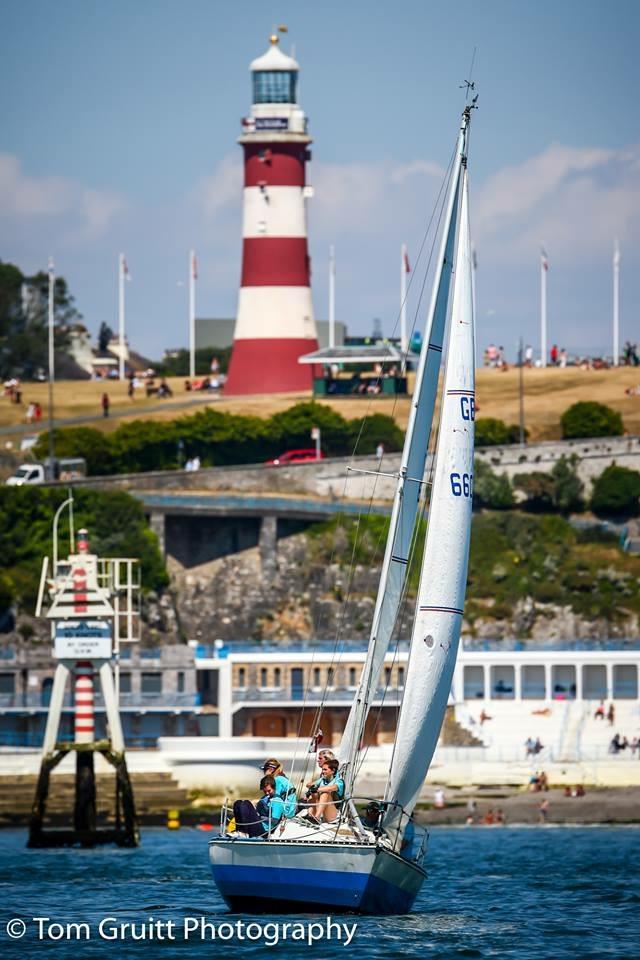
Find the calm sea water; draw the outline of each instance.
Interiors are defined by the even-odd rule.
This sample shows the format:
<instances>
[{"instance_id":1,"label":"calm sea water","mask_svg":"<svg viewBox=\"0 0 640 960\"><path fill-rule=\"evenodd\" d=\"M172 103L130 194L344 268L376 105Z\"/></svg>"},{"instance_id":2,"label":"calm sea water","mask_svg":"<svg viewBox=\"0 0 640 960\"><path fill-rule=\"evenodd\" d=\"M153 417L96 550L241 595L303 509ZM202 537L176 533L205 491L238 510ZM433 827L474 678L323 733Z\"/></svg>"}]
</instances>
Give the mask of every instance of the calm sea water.
<instances>
[{"instance_id":1,"label":"calm sea water","mask_svg":"<svg viewBox=\"0 0 640 960\"><path fill-rule=\"evenodd\" d=\"M259 958L277 951L279 960L314 954L323 960L358 954L363 958L502 958L639 960L640 954L640 830L621 828L438 828L431 833L428 880L411 916L387 918L335 917L337 924L358 925L349 946L337 938L306 942L310 922L327 925L325 917L257 917L267 936L251 925L255 918L229 915L212 882L207 857L207 834L186 829L174 834L160 829L145 829L140 850L56 851L26 851L23 831L0 831L0 956L57 960L116 957L137 960L218 957ZM175 940L132 940L129 926L114 941L99 938L99 923L105 918L116 918L104 928L109 937L119 924L134 923L138 933L156 922L174 921ZM218 927L228 940L202 938L199 926L184 939L185 917L197 924L201 917ZM7 922L24 918L27 934L13 941L7 934ZM269 945L287 920L296 924L277 945ZM70 922L85 923L77 938L63 926ZM241 921L241 940L228 924ZM33 917L50 917L41 923L42 940ZM294 943L289 937L295 931L306 940Z\"/></svg>"}]
</instances>

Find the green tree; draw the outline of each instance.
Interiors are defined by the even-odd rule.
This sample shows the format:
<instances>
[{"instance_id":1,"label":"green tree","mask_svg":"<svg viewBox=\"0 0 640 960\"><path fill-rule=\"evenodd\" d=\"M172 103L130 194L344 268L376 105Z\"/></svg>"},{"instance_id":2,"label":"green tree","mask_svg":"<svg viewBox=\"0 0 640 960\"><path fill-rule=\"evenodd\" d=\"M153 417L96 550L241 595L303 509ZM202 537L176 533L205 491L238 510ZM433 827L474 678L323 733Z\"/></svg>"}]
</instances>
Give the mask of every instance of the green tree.
<instances>
[{"instance_id":1,"label":"green tree","mask_svg":"<svg viewBox=\"0 0 640 960\"><path fill-rule=\"evenodd\" d=\"M195 351L195 372L197 376L208 376L211 372L211 362L213 357L217 358L219 365L219 373L226 373L228 369L232 348L201 347ZM163 360L153 364L154 368L160 375L169 376L188 376L190 367L190 351L183 348L163 358Z\"/></svg>"},{"instance_id":2,"label":"green tree","mask_svg":"<svg viewBox=\"0 0 640 960\"><path fill-rule=\"evenodd\" d=\"M526 508L538 512L557 511L564 514L584 509L583 492L584 486L577 474L576 469L578 459L574 454L571 458L561 457L549 473L539 471L517 474L513 482L515 488L524 492L526 499L525 504Z\"/></svg>"},{"instance_id":3,"label":"green tree","mask_svg":"<svg viewBox=\"0 0 640 960\"><path fill-rule=\"evenodd\" d=\"M48 351L47 327L48 321L48 298L49 276L45 271L41 271L30 277L25 276L19 268L12 264L0 262L0 375L3 379L14 375L29 379L41 368L47 367ZM66 353L68 347L68 326L81 320L64 277L56 277L54 287L55 349Z\"/></svg>"},{"instance_id":4,"label":"green tree","mask_svg":"<svg viewBox=\"0 0 640 960\"><path fill-rule=\"evenodd\" d=\"M519 441L519 427L516 425L508 425L502 420L495 418L478 418L475 423L475 443L477 447L513 444Z\"/></svg>"},{"instance_id":5,"label":"green tree","mask_svg":"<svg viewBox=\"0 0 640 960\"><path fill-rule=\"evenodd\" d=\"M23 487L0 487L0 604L7 605L14 601L31 609L36 597L43 555L51 553L51 526L54 512L67 496L66 491L53 488ZM80 488L74 491L74 515L77 529L84 525L89 531L92 547L98 555L131 557L140 559L143 587L160 591L169 581L155 536L147 526L142 505L127 493L88 490ZM60 544L69 543L66 514L60 525Z\"/></svg>"},{"instance_id":6,"label":"green tree","mask_svg":"<svg viewBox=\"0 0 640 960\"><path fill-rule=\"evenodd\" d=\"M577 473L578 457L574 454L568 458L563 455L554 466L551 472L554 486L553 499L554 505L558 511L564 514L582 511L584 507L584 485Z\"/></svg>"},{"instance_id":7,"label":"green tree","mask_svg":"<svg viewBox=\"0 0 640 960\"><path fill-rule=\"evenodd\" d=\"M499 475L494 472L489 465L476 458L474 465L473 502L475 508L487 507L500 510L509 509L514 506L514 498L512 486L507 475Z\"/></svg>"},{"instance_id":8,"label":"green tree","mask_svg":"<svg viewBox=\"0 0 640 960\"><path fill-rule=\"evenodd\" d=\"M574 404L565 411L561 418L562 435L564 439L588 438L604 436L618 436L623 434L624 430L622 419L620 414L604 404L594 401L582 401Z\"/></svg>"},{"instance_id":9,"label":"green tree","mask_svg":"<svg viewBox=\"0 0 640 960\"><path fill-rule=\"evenodd\" d=\"M634 470L618 466L614 463L607 467L594 482L591 500L591 506L594 512L598 514L624 517L637 516L640 512L640 473Z\"/></svg>"},{"instance_id":10,"label":"green tree","mask_svg":"<svg viewBox=\"0 0 640 960\"><path fill-rule=\"evenodd\" d=\"M111 436L94 428L84 427L73 427L55 431L56 444L55 448L57 457L84 457L87 463L87 471L89 475L109 475L117 472L117 462L115 458ZM48 456L48 431L40 434L34 451L36 458L43 458Z\"/></svg>"},{"instance_id":11,"label":"green tree","mask_svg":"<svg viewBox=\"0 0 640 960\"><path fill-rule=\"evenodd\" d=\"M111 340L114 335L112 329L103 321L100 326L98 336L98 346L101 353L106 351Z\"/></svg>"}]
</instances>

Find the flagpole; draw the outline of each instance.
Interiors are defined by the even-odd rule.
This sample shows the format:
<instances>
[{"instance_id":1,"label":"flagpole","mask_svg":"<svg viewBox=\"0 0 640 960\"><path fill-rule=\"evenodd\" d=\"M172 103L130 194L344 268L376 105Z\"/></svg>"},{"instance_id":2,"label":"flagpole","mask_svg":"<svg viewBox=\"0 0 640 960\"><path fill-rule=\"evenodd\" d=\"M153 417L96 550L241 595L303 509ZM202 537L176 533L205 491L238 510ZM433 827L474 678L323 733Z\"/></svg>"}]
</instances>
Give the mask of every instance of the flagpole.
<instances>
[{"instance_id":1,"label":"flagpole","mask_svg":"<svg viewBox=\"0 0 640 960\"><path fill-rule=\"evenodd\" d=\"M618 367L620 354L619 335L619 285L620 263L620 252L617 237L614 245L613 270L613 365Z\"/></svg>"},{"instance_id":2,"label":"flagpole","mask_svg":"<svg viewBox=\"0 0 640 960\"><path fill-rule=\"evenodd\" d=\"M406 281L407 265L407 245L402 242L401 247L400 282L400 345L404 364L406 361L406 356L408 348L407 337L407 312L406 307L407 285Z\"/></svg>"},{"instance_id":3,"label":"flagpole","mask_svg":"<svg viewBox=\"0 0 640 960\"><path fill-rule=\"evenodd\" d=\"M190 353L189 372L190 379L195 379L195 292L196 270L196 255L194 250L190 250L189 278L189 349Z\"/></svg>"},{"instance_id":4,"label":"flagpole","mask_svg":"<svg viewBox=\"0 0 640 960\"><path fill-rule=\"evenodd\" d=\"M336 270L335 257L335 248L331 244L329 252L329 348L335 348L335 274Z\"/></svg>"},{"instance_id":5,"label":"flagpole","mask_svg":"<svg viewBox=\"0 0 640 960\"><path fill-rule=\"evenodd\" d=\"M540 259L541 287L541 364L542 368L546 368L547 364L547 276L548 264L545 252L542 251Z\"/></svg>"},{"instance_id":6,"label":"flagpole","mask_svg":"<svg viewBox=\"0 0 640 960\"><path fill-rule=\"evenodd\" d=\"M124 355L125 335L125 294L124 290L125 274L125 258L122 252L119 256L119 379L124 381L125 367Z\"/></svg>"},{"instance_id":7,"label":"flagpole","mask_svg":"<svg viewBox=\"0 0 640 960\"><path fill-rule=\"evenodd\" d=\"M55 275L53 258L49 258L48 271L49 276L48 291L48 364L49 370L48 397L49 401L48 406L48 448L50 464L51 476L55 476L53 464L54 458L53 408L54 402L54 309Z\"/></svg>"}]
</instances>

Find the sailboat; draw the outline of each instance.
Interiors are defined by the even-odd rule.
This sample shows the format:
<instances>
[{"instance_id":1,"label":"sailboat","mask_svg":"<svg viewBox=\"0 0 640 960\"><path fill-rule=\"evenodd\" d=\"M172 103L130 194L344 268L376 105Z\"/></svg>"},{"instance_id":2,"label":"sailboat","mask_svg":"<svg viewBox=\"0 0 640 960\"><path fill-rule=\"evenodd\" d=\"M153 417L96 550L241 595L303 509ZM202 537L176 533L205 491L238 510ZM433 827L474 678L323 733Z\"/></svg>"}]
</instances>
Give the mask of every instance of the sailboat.
<instances>
[{"instance_id":1,"label":"sailboat","mask_svg":"<svg viewBox=\"0 0 640 960\"><path fill-rule=\"evenodd\" d=\"M435 750L450 691L462 621L467 574L472 504L475 403L474 336L471 246L469 232L467 162L471 108L465 108L453 159L434 281L394 501L366 660L339 750L346 797L338 822L314 824L299 816L280 821L263 839L228 833L224 811L221 833L209 842L209 854L215 883L231 910L258 912L354 912L366 914L400 914L409 912L425 880L426 833L413 824L412 814ZM373 830L360 817L355 789L367 716L397 620L406 585L406 578L425 481L425 471L443 354L446 353L427 530L403 696L381 817Z\"/></svg>"}]
</instances>

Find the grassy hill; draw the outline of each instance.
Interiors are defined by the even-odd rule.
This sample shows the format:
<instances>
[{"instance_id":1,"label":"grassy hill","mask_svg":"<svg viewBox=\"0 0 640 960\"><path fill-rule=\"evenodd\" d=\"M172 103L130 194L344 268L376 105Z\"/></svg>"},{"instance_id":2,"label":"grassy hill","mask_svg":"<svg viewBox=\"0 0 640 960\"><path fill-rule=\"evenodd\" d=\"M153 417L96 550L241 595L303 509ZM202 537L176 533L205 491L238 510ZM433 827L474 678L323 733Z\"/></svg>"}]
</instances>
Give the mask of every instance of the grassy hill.
<instances>
[{"instance_id":1,"label":"grassy hill","mask_svg":"<svg viewBox=\"0 0 640 960\"><path fill-rule=\"evenodd\" d=\"M140 418L159 420L171 419L209 404L221 411L267 417L309 398L308 394L286 394L233 398L209 397L184 391L184 378L169 378L174 395L170 402L144 397L141 390L133 403L127 395L126 386L115 382L74 381L57 383L55 390L55 414L57 418L96 417L93 426L109 431L123 422ZM526 425L531 440L559 438L560 434L560 415L573 403L582 400L597 400L620 412L628 432L640 435L640 397L626 395L624 389L640 385L640 369L623 367L616 370L584 371L574 368L529 369L524 371ZM478 402L481 417L496 417L510 423L518 422L518 370L511 369L504 373L493 369L480 369L477 375ZM324 399L319 402L339 411L348 419L371 413L383 413L393 416L402 428L406 427L410 402L408 398L379 397ZM45 421L47 416L47 385L38 383L23 385L23 406L17 406L5 398L0 399L0 428L23 423L27 404L32 400L41 402ZM105 390L110 396L112 418L102 418L100 399Z\"/></svg>"}]
</instances>

